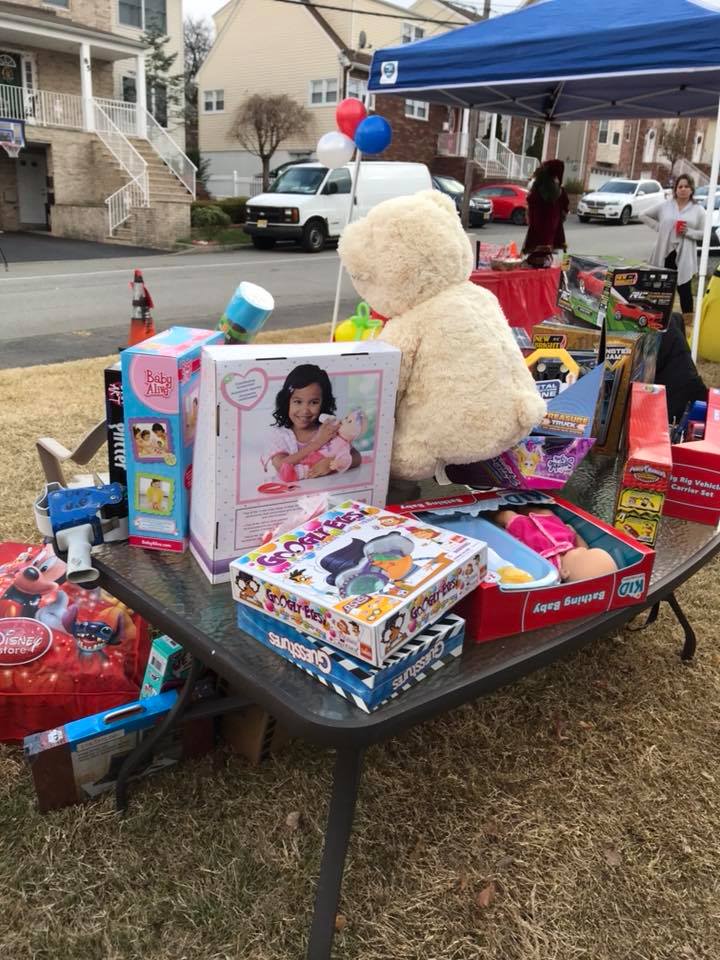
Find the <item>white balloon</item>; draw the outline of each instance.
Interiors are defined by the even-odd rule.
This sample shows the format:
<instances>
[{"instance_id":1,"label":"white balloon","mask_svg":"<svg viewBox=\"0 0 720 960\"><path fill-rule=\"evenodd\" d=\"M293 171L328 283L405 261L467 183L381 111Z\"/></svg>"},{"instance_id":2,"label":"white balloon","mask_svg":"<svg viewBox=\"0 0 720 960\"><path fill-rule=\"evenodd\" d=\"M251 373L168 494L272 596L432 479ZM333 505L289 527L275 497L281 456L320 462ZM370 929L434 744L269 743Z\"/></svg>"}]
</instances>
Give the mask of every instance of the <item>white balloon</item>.
<instances>
[{"instance_id":1,"label":"white balloon","mask_svg":"<svg viewBox=\"0 0 720 960\"><path fill-rule=\"evenodd\" d=\"M319 139L316 150L319 162L332 169L340 167L349 162L352 158L355 148L354 142L344 134L338 131L332 131L325 134Z\"/></svg>"}]
</instances>

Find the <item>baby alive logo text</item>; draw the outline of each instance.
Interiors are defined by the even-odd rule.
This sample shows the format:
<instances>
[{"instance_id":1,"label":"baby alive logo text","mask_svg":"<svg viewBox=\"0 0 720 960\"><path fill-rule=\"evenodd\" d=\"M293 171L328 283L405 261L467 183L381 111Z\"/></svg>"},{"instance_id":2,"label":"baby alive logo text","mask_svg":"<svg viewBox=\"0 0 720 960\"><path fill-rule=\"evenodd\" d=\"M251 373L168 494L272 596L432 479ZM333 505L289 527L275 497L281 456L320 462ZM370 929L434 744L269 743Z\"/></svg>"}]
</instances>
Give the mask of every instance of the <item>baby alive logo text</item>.
<instances>
[{"instance_id":1,"label":"baby alive logo text","mask_svg":"<svg viewBox=\"0 0 720 960\"><path fill-rule=\"evenodd\" d=\"M362 520L366 514L352 510L332 519L326 520L314 530L305 532L295 540L288 540L283 542L279 549L270 554L257 557L257 562L260 566L271 567L287 562L296 560L302 554L328 539L331 530L341 530L353 523Z\"/></svg>"},{"instance_id":2,"label":"baby alive logo text","mask_svg":"<svg viewBox=\"0 0 720 960\"><path fill-rule=\"evenodd\" d=\"M150 369L145 369L145 397L160 397L165 398L169 397L173 387L173 378L169 375L157 372Z\"/></svg>"}]
</instances>

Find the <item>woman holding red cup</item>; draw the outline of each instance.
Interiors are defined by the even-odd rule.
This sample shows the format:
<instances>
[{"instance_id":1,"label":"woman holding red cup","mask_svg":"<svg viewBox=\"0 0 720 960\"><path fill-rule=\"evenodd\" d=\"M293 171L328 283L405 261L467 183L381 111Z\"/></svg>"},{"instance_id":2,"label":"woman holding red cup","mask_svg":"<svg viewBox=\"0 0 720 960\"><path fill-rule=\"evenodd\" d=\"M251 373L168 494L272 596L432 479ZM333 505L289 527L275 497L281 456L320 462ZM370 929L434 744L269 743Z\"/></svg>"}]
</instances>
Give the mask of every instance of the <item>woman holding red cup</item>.
<instances>
[{"instance_id":1,"label":"woman holding red cup","mask_svg":"<svg viewBox=\"0 0 720 960\"><path fill-rule=\"evenodd\" d=\"M659 234L649 261L652 265L676 270L678 275L677 287L685 326L692 324L693 314L692 278L697 273L697 241L702 239L705 219L705 210L694 198L694 181L687 175L681 174L673 185L673 197L649 209L640 219Z\"/></svg>"}]
</instances>

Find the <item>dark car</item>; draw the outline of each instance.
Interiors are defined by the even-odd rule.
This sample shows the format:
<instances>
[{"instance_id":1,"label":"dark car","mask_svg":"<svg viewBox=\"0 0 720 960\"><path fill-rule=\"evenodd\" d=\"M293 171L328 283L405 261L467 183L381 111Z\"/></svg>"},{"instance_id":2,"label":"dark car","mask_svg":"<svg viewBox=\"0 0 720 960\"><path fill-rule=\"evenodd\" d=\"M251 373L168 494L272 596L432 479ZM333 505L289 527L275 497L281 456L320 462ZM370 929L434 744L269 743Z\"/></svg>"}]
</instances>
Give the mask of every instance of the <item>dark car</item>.
<instances>
[{"instance_id":1,"label":"dark car","mask_svg":"<svg viewBox=\"0 0 720 960\"><path fill-rule=\"evenodd\" d=\"M455 204L459 214L461 214L464 191L464 185L453 177L441 175L432 175L432 182L433 187L451 198ZM493 203L487 198L472 196L470 200L469 213L469 227L482 227L493 218Z\"/></svg>"}]
</instances>

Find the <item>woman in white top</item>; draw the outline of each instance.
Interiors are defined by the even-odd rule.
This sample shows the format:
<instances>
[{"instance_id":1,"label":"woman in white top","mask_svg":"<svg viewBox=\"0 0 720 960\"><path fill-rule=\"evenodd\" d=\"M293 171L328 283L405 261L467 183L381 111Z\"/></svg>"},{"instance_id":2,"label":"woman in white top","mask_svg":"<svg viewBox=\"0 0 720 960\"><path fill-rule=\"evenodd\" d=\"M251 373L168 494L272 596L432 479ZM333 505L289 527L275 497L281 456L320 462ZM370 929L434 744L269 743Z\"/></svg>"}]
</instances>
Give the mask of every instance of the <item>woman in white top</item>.
<instances>
[{"instance_id":1,"label":"woman in white top","mask_svg":"<svg viewBox=\"0 0 720 960\"><path fill-rule=\"evenodd\" d=\"M677 289L685 322L691 321L693 316L693 299L691 285L692 278L697 272L697 241L702 239L705 219L705 212L702 206L694 200L694 183L688 175L680 175L673 186L673 198L649 209L640 219L659 234L649 261L652 265L677 270L678 278Z\"/></svg>"}]
</instances>

